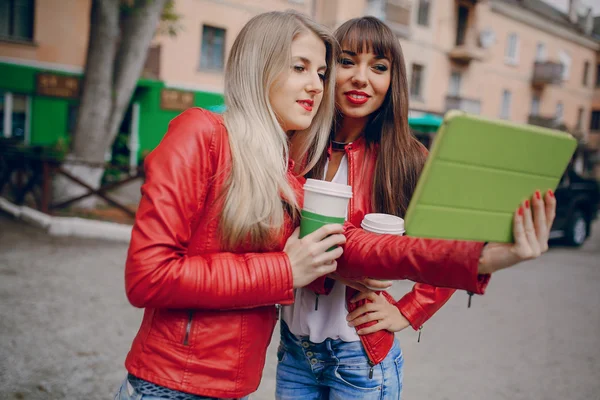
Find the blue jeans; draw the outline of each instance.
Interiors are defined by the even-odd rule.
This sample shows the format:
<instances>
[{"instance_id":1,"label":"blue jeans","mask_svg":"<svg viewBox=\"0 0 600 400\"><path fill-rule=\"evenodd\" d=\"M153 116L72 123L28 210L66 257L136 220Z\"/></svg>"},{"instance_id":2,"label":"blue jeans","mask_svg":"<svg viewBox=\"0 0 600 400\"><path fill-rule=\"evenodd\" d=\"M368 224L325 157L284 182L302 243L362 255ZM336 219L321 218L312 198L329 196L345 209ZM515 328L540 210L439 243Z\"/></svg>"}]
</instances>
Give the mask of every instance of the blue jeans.
<instances>
[{"instance_id":1,"label":"blue jeans","mask_svg":"<svg viewBox=\"0 0 600 400\"><path fill-rule=\"evenodd\" d=\"M327 399L336 400L360 399L365 400L399 400L402 388L403 356L397 340L385 359L379 364L371 366L361 342L345 342L341 340L328 339L321 343L310 342L307 337L298 337L291 333L285 322L281 321L281 342L277 353L278 363L276 379L276 400L323 400Z\"/></svg>"},{"instance_id":2,"label":"blue jeans","mask_svg":"<svg viewBox=\"0 0 600 400\"><path fill-rule=\"evenodd\" d=\"M113 400L164 400L167 398L163 397L143 394L136 391L126 378L123 382ZM211 400L219 400L212 397L205 397L197 396L198 400L202 399ZM248 400L248 397L245 397L239 400Z\"/></svg>"}]
</instances>

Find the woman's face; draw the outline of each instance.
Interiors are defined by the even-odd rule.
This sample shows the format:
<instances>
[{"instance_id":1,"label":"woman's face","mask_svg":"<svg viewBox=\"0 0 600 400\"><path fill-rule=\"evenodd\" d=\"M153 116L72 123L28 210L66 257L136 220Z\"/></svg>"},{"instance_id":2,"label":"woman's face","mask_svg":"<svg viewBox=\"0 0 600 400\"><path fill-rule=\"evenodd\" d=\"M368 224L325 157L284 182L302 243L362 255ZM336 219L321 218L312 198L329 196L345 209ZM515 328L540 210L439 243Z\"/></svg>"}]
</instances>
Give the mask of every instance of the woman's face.
<instances>
[{"instance_id":1,"label":"woman's face","mask_svg":"<svg viewBox=\"0 0 600 400\"><path fill-rule=\"evenodd\" d=\"M326 60L326 48L324 43L314 32L306 31L297 35L291 46L291 61L290 68L279 75L270 89L269 94L269 100L282 128L286 132L305 129L309 127L320 105L323 95L325 74L327 69Z\"/></svg>"},{"instance_id":2,"label":"woman's face","mask_svg":"<svg viewBox=\"0 0 600 400\"><path fill-rule=\"evenodd\" d=\"M365 118L379 109L384 101L391 83L391 62L386 58L370 53L355 53L342 46L342 52L339 59L336 75L336 107L345 117L354 118Z\"/></svg>"}]
</instances>

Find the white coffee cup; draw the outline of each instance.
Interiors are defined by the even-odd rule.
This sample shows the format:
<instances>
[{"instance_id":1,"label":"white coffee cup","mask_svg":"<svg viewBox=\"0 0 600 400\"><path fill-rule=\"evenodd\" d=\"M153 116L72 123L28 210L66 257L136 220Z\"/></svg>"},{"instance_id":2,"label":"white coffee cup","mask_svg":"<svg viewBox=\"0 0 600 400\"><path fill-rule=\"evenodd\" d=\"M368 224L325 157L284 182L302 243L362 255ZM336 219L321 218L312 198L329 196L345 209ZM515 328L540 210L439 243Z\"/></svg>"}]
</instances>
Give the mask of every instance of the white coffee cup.
<instances>
[{"instance_id":1,"label":"white coffee cup","mask_svg":"<svg viewBox=\"0 0 600 400\"><path fill-rule=\"evenodd\" d=\"M366 214L361 223L361 227L367 231L378 234L389 234L401 236L405 233L404 224L404 220L401 218L394 215L379 213ZM372 290L382 290L375 288L366 286ZM382 282L391 282L393 281L382 280Z\"/></svg>"},{"instance_id":2,"label":"white coffee cup","mask_svg":"<svg viewBox=\"0 0 600 400\"><path fill-rule=\"evenodd\" d=\"M382 234L389 234L402 236L405 232L404 225L404 220L401 218L394 215L379 213L366 214L361 223L363 229L373 233Z\"/></svg>"},{"instance_id":3,"label":"white coffee cup","mask_svg":"<svg viewBox=\"0 0 600 400\"><path fill-rule=\"evenodd\" d=\"M303 210L326 217L346 218L347 214L348 199L352 198L352 186L320 180L308 179L304 185L304 203Z\"/></svg>"}]
</instances>

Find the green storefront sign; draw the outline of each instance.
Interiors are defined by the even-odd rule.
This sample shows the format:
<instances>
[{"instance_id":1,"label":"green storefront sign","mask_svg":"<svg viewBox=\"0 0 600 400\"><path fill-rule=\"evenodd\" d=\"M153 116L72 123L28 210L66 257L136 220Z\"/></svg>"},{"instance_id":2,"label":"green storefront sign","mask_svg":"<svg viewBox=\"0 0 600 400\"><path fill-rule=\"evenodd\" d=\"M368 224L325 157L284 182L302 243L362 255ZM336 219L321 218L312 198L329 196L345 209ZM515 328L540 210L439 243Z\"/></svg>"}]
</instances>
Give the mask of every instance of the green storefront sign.
<instances>
[{"instance_id":1,"label":"green storefront sign","mask_svg":"<svg viewBox=\"0 0 600 400\"><path fill-rule=\"evenodd\" d=\"M57 68L48 68L4 62L0 62L0 136L20 138L27 143L33 145L54 146L61 142L69 142L73 130L81 89L81 74L62 71ZM194 106L209 108L223 104L223 94L166 88L164 82L150 79L139 79L121 129L121 134L135 135L130 142L135 144L138 159L157 146L167 129L169 121L187 108ZM12 115L6 117L7 112Z\"/></svg>"}]
</instances>

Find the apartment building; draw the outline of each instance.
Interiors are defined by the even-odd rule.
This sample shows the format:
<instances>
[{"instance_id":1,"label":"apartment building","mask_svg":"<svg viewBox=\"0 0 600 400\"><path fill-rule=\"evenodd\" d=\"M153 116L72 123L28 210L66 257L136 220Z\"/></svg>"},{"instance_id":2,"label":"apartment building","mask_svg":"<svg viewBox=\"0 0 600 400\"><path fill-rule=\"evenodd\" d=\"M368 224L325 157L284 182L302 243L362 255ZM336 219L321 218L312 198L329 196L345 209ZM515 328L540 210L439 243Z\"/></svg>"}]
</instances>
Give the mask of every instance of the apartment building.
<instances>
[{"instance_id":1,"label":"apartment building","mask_svg":"<svg viewBox=\"0 0 600 400\"><path fill-rule=\"evenodd\" d=\"M590 17L583 21L561 13L539 0L490 0L486 1L462 0L435 1L417 0L416 4L419 10L417 22L411 26L411 36L401 41L405 50L410 77L412 105L414 109L443 114L447 109L459 109L489 117L554 127L565 127L585 138L588 130L585 122L589 120L594 89L594 66L600 43L591 37Z\"/></svg>"},{"instance_id":2,"label":"apartment building","mask_svg":"<svg viewBox=\"0 0 600 400\"><path fill-rule=\"evenodd\" d=\"M252 16L266 11L292 8L310 15L323 24L335 28L348 19L364 15L373 15L385 21L398 36L405 54L411 94L411 116L427 113L441 115L450 109L460 109L485 116L566 129L592 145L600 130L600 97L598 93L600 36L594 36L594 19L578 6L578 0L571 0L570 12L565 14L538 0L175 0L181 29L175 37L157 36L151 45L143 77L138 84L126 121L131 132L140 133L141 151L153 148L160 138L168 121L184 108L193 105L211 107L222 104L223 70L231 46L240 29ZM7 0L0 3L8 9L0 11L0 100L4 135L23 135L31 143L51 143L71 130L78 100L77 90L69 91L67 85L77 85L79 81L63 80L53 93L43 92L36 80L39 73L48 72L79 78L84 65L91 0ZM164 107L164 98L172 98L171 107Z\"/></svg>"},{"instance_id":3,"label":"apartment building","mask_svg":"<svg viewBox=\"0 0 600 400\"><path fill-rule=\"evenodd\" d=\"M224 65L234 40L245 23L255 15L268 11L294 9L309 15L315 15L315 2L310 0L176 0L176 11L181 17L179 24L182 28L175 37L160 36L155 39L151 48L151 53L154 58L152 73L165 82L168 87L222 93Z\"/></svg>"}]
</instances>

